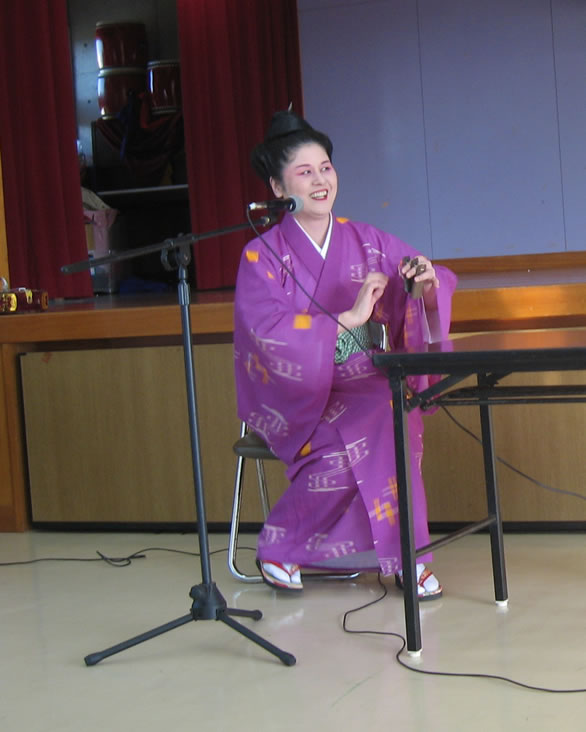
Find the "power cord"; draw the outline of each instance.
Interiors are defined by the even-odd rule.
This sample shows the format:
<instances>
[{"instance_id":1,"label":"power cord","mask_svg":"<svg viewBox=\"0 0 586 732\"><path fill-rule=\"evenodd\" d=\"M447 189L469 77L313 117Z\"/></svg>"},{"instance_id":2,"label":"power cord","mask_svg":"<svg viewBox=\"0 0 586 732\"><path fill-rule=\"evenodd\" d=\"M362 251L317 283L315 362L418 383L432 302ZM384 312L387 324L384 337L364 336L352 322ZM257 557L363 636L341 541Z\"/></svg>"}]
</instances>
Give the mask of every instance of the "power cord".
<instances>
[{"instance_id":1,"label":"power cord","mask_svg":"<svg viewBox=\"0 0 586 732\"><path fill-rule=\"evenodd\" d=\"M383 591L381 595L373 600L358 607L346 611L343 616L342 627L345 633L356 634L391 636L399 639L402 643L401 647L394 656L398 664L409 670L420 674L447 677L494 679L535 691L564 694L577 693L586 693L586 688L572 689L555 689L527 684L501 675L469 672L446 672L423 669L411 666L400 657L406 646L406 639L399 633L390 631L364 630L354 630L348 628L348 617L353 614L372 606L381 601L387 596L388 590L382 581L380 571L377 575L377 581Z\"/></svg>"},{"instance_id":2,"label":"power cord","mask_svg":"<svg viewBox=\"0 0 586 732\"><path fill-rule=\"evenodd\" d=\"M377 581L383 592L379 597L369 602L344 612L342 625L343 631L350 634L377 635L394 637L400 640L402 645L395 655L397 663L407 669L417 673L436 676L495 679L516 685L531 690L552 693L586 693L586 689L554 689L526 684L510 678L494 674L445 672L414 668L407 663L400 657L406 646L406 639L399 633L390 631L364 630L357 630L348 628L348 620L349 616L382 601L388 594L388 588L382 583L380 571L377 575ZM0 562L0 567L24 565L50 561L75 562L104 562L109 565L117 568L129 566L134 559L145 558L147 553L156 551L176 553L196 557L201 555L197 552L160 547L147 547L124 557L110 557L97 550L98 557L92 558L50 557L13 562ZM228 551L228 547L210 552L210 556ZM254 547L241 546L239 550L257 551Z\"/></svg>"},{"instance_id":3,"label":"power cord","mask_svg":"<svg viewBox=\"0 0 586 732\"><path fill-rule=\"evenodd\" d=\"M530 476L514 466L496 454L495 459L509 469L537 486L549 491L560 494L568 495L582 500L586 500L586 495L581 494L576 492L549 486ZM482 446L482 440L450 413L450 411L444 406L440 407L452 421L462 430L471 437Z\"/></svg>"},{"instance_id":4,"label":"power cord","mask_svg":"<svg viewBox=\"0 0 586 732\"><path fill-rule=\"evenodd\" d=\"M273 248L269 244L255 226L255 222L251 218L249 209L246 214L249 223L254 232L263 244L296 284L299 288L318 309L346 331L351 336L358 346L360 350L370 357L373 352L371 349L365 349L351 329L350 329L342 323L313 297L304 287L295 276L291 270ZM265 220L267 217L263 217Z\"/></svg>"},{"instance_id":5,"label":"power cord","mask_svg":"<svg viewBox=\"0 0 586 732\"><path fill-rule=\"evenodd\" d=\"M377 582L382 589L382 594L374 600L344 612L342 625L343 631L350 634L377 635L395 637L401 641L401 647L394 656L398 664L413 672L428 675L450 677L480 678L500 680L509 683L531 690L552 693L586 693L586 689L554 689L526 684L510 678L492 674L436 671L415 668L406 663L400 656L406 646L406 639L399 633L390 631L364 630L357 630L348 628L348 620L349 616L376 604L384 599L388 594L388 588L382 583L380 571L377 575ZM15 562L6 562L0 563L1 567L24 565L50 561L74 562L103 562L116 568L129 566L134 559L145 558L147 552L161 551L194 556L200 556L198 552L159 547L149 547L137 551L125 557L110 557L97 550L98 557L92 558L49 557ZM211 551L210 556L228 551L228 547L217 550ZM243 547L239 550L257 551L254 547Z\"/></svg>"},{"instance_id":6,"label":"power cord","mask_svg":"<svg viewBox=\"0 0 586 732\"><path fill-rule=\"evenodd\" d=\"M125 557L110 557L96 549L97 557L93 558L48 557L12 562L1 562L0 567L19 566L51 561L68 562L104 562L109 565L117 568L129 566L134 559L146 558L146 553L151 552L158 551L182 554L197 557L201 555L197 552L159 547L149 547L137 551ZM229 548L225 548L217 550L211 551L210 556L215 554L227 552ZM254 547L239 547L239 550L257 551Z\"/></svg>"}]
</instances>

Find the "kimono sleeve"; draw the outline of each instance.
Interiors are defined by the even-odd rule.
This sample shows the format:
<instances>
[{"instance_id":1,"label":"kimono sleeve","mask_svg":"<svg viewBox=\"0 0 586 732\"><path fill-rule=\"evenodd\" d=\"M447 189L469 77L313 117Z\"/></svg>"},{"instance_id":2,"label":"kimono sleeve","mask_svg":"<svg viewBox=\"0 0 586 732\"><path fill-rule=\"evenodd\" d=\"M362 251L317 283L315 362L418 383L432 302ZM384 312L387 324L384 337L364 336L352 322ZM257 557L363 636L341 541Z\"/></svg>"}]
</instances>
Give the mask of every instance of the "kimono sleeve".
<instances>
[{"instance_id":1,"label":"kimono sleeve","mask_svg":"<svg viewBox=\"0 0 586 732\"><path fill-rule=\"evenodd\" d=\"M236 390L239 417L266 440L277 456L289 465L315 428L326 406L332 386L337 325L324 314L310 312L309 308L296 306L296 294L294 285L281 266L263 247L259 240L254 240L244 249L238 274L235 299L234 347Z\"/></svg>"},{"instance_id":2,"label":"kimono sleeve","mask_svg":"<svg viewBox=\"0 0 586 732\"><path fill-rule=\"evenodd\" d=\"M422 254L395 236L379 231L380 268L389 278L389 282L379 306L376 319L388 323L391 333L392 348L398 349L418 347L424 344L447 339L450 330L452 296L457 282L456 276L448 268L434 265L440 285L436 291L437 297L437 308L433 310L426 309L423 298L414 299L405 292L404 282L399 272L400 263L405 255L414 258Z\"/></svg>"}]
</instances>

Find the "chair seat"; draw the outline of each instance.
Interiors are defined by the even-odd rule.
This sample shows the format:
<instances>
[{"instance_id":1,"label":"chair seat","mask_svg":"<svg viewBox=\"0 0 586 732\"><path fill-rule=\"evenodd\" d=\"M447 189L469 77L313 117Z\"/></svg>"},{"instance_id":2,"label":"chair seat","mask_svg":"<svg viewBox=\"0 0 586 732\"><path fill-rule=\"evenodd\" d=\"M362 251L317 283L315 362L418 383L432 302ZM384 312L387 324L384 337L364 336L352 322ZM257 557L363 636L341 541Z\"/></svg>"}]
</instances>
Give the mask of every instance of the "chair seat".
<instances>
[{"instance_id":1,"label":"chair seat","mask_svg":"<svg viewBox=\"0 0 586 732\"><path fill-rule=\"evenodd\" d=\"M240 457L247 459L274 460L278 460L277 456L273 453L262 438L254 432L250 431L248 433L236 441L233 446L233 451Z\"/></svg>"}]
</instances>

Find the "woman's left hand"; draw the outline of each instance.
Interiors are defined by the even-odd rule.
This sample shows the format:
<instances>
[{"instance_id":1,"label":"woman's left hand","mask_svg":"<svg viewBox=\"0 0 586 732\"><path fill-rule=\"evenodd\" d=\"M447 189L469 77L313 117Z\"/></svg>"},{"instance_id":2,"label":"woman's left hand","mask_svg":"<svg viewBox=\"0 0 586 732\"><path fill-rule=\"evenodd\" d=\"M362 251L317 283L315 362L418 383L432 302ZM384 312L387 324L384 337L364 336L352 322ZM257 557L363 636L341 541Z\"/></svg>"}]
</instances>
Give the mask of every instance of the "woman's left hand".
<instances>
[{"instance_id":1,"label":"woman's left hand","mask_svg":"<svg viewBox=\"0 0 586 732\"><path fill-rule=\"evenodd\" d=\"M431 311L437 308L437 294L436 292L440 285L439 279L438 279L434 268L430 260L420 254L407 264L400 268L402 274L408 278L413 277L415 282L423 282L423 300L427 309ZM425 265L425 270L416 275L416 270L420 269L421 265Z\"/></svg>"},{"instance_id":2,"label":"woman's left hand","mask_svg":"<svg viewBox=\"0 0 586 732\"><path fill-rule=\"evenodd\" d=\"M431 261L422 255L418 256L402 267L401 272L406 278L413 278L415 282L422 282L424 289L424 295L432 290L439 288L440 284ZM425 265L425 270L416 275L416 271L421 265Z\"/></svg>"}]
</instances>

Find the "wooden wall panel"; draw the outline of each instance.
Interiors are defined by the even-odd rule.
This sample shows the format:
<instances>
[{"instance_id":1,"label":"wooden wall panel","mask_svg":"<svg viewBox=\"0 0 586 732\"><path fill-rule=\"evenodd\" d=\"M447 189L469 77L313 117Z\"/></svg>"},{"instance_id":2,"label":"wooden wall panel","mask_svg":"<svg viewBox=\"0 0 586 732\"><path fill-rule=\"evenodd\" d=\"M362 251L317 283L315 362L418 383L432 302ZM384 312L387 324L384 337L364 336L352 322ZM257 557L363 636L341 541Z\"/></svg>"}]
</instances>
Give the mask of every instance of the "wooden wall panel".
<instances>
[{"instance_id":1,"label":"wooden wall panel","mask_svg":"<svg viewBox=\"0 0 586 732\"><path fill-rule=\"evenodd\" d=\"M22 360L22 370L33 521L49 522L195 522L195 506L182 347L164 347L27 354ZM236 458L231 448L238 435L230 344L195 347L198 418L207 521L229 521ZM258 521L262 520L254 482L254 470L248 470L247 497L241 520ZM278 465L269 467L270 474L278 473ZM273 487L279 490L273 477Z\"/></svg>"},{"instance_id":2,"label":"wooden wall panel","mask_svg":"<svg viewBox=\"0 0 586 732\"><path fill-rule=\"evenodd\" d=\"M37 522L188 522L196 520L181 346L28 354L22 358L22 367L33 518ZM496 454L545 484L583 494L586 481L586 454L581 445L586 428L585 405L493 406ZM211 522L229 522L236 460L231 448L239 432L233 381L231 344L195 346L199 425L207 519ZM474 520L486 515L481 447L440 411L425 418L424 470L431 522L454 522ZM538 488L501 465L497 467L505 521L585 521L585 501ZM242 521L262 521L253 463L248 462ZM273 502L286 487L283 465L275 461L267 465ZM476 435L480 434L476 407L453 407L450 412ZM530 375L531 383L581 383L582 373ZM506 383L527 383L527 376L510 377Z\"/></svg>"},{"instance_id":3,"label":"wooden wall panel","mask_svg":"<svg viewBox=\"0 0 586 732\"><path fill-rule=\"evenodd\" d=\"M586 404L534 405L505 405L492 407L495 454L519 470L547 486L586 495L586 452L582 446L586 428ZM480 444L462 430L441 409L426 418L425 430L424 474L427 492L430 521L454 522L480 519L487 514L483 482L482 450ZM514 522L541 521L586 521L586 501L540 487L498 462L497 474L504 520ZM502 384L584 384L584 373L567 372L546 374L517 374L503 380ZM449 408L449 412L476 436L480 435L478 408L465 406Z\"/></svg>"},{"instance_id":4,"label":"wooden wall panel","mask_svg":"<svg viewBox=\"0 0 586 732\"><path fill-rule=\"evenodd\" d=\"M18 356L26 347L22 345L2 344L0 348L0 531L24 531L28 526L28 496L17 488L25 484L25 460L23 443L21 437L24 431L22 407L19 387Z\"/></svg>"}]
</instances>

